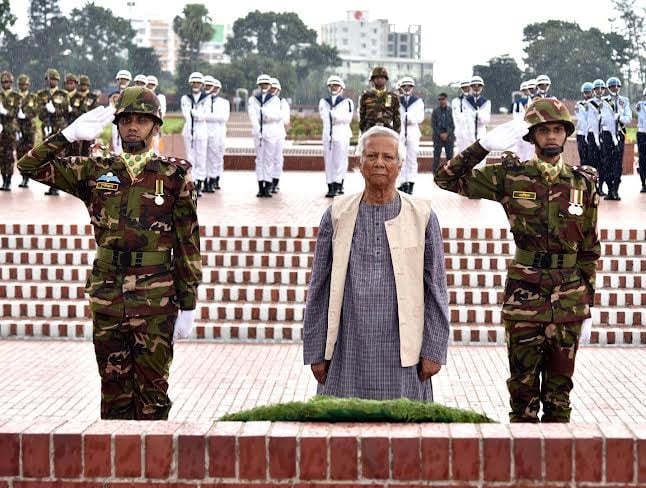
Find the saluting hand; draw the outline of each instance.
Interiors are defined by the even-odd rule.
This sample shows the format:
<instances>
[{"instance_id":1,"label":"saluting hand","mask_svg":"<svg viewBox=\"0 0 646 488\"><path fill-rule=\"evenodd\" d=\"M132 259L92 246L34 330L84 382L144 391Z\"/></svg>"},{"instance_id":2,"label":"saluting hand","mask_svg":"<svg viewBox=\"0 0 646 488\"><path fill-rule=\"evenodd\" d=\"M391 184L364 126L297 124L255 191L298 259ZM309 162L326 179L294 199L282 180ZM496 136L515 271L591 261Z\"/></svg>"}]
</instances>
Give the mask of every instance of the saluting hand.
<instances>
[{"instance_id":1,"label":"saluting hand","mask_svg":"<svg viewBox=\"0 0 646 488\"><path fill-rule=\"evenodd\" d=\"M98 106L92 110L81 115L71 124L61 132L70 143L78 141L93 141L102 131L104 127L114 119L115 109L113 106L103 107L105 106Z\"/></svg>"}]
</instances>

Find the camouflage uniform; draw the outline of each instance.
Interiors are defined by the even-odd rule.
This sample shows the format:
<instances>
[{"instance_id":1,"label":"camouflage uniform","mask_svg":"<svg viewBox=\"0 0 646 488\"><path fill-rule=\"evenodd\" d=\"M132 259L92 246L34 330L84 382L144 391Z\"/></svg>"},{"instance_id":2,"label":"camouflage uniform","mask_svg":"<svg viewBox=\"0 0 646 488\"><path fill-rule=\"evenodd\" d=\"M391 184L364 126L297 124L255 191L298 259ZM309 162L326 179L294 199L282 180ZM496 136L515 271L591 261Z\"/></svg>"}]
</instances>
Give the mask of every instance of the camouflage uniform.
<instances>
[{"instance_id":1,"label":"camouflage uniform","mask_svg":"<svg viewBox=\"0 0 646 488\"><path fill-rule=\"evenodd\" d=\"M30 80L27 75L22 74L18 77L19 91L21 86L26 86L27 90L17 92L21 97L21 108L24 115L23 119L17 118L19 134L19 138L17 142L16 154L18 159L25 155L35 144L35 128L34 121L37 115L38 105L38 101L36 93L29 91ZM23 180L18 187L27 188L29 178L23 174Z\"/></svg>"},{"instance_id":2,"label":"camouflage uniform","mask_svg":"<svg viewBox=\"0 0 646 488\"><path fill-rule=\"evenodd\" d=\"M544 403L542 422L568 422L570 414L569 394L573 386L572 379L582 320L590 316L590 308L593 304L597 261L600 256L600 245L596 228L599 197L596 190L596 170L588 166L574 167L564 164L553 182L546 180L537 166L537 157L521 163L513 153L505 153L502 163L473 168L488 155L477 141L439 169L434 181L442 188L472 198L483 198L500 202L507 214L517 250L508 270L502 312L505 326L511 378L507 382L511 399L510 421L537 422L540 403ZM556 100L544 99L529 107L524 119L533 125L548 121L570 121L567 109ZM559 104L564 113L548 113L555 104ZM575 127L570 123L567 130L571 133Z\"/></svg>"},{"instance_id":3,"label":"camouflage uniform","mask_svg":"<svg viewBox=\"0 0 646 488\"><path fill-rule=\"evenodd\" d=\"M2 133L0 133L0 170L3 180L2 190L10 190L11 179L14 171L14 152L16 148L16 139L18 127L16 121L17 113L20 107L20 95L12 89L10 84L9 88L0 90L0 101L7 112L5 115L0 115L0 123L2 126ZM0 75L0 80L8 80L13 83L13 76L10 72L6 71Z\"/></svg>"},{"instance_id":4,"label":"camouflage uniform","mask_svg":"<svg viewBox=\"0 0 646 488\"><path fill-rule=\"evenodd\" d=\"M133 181L123 159L116 155L92 158L75 156L63 158L56 156L70 145L61 132L51 136L17 162L21 170L37 181L54 186L83 200L89 212L97 246L97 254L86 287L93 316L95 351L101 377L101 417L105 419L166 419L172 404L167 394L169 369L172 358L174 324L179 310L195 310L197 287L201 280L201 258L195 194L190 164L184 160L153 155ZM123 92L116 117L129 112L144 113L158 117L158 100L150 90L134 87Z\"/></svg>"},{"instance_id":5,"label":"camouflage uniform","mask_svg":"<svg viewBox=\"0 0 646 488\"><path fill-rule=\"evenodd\" d=\"M98 95L89 90L90 81L88 76L82 75L80 77L80 85L78 89L74 91L70 98L70 103L71 111L69 115L69 121L72 122L81 115L95 108L98 104ZM90 152L90 146L93 141L79 141L74 144L70 154L85 156L89 156ZM84 86L87 85L88 89L84 91L81 91L81 86Z\"/></svg>"},{"instance_id":6,"label":"camouflage uniform","mask_svg":"<svg viewBox=\"0 0 646 488\"><path fill-rule=\"evenodd\" d=\"M43 139L54 133L62 130L68 125L67 120L69 109L69 98L67 92L63 89L57 87L55 88L48 88L41 90L37 93L39 104L38 114L42 124ZM52 79L59 80L60 78L57 70L53 69L47 70L47 79ZM55 113L49 113L45 106L50 100L55 108Z\"/></svg>"},{"instance_id":7,"label":"camouflage uniform","mask_svg":"<svg viewBox=\"0 0 646 488\"><path fill-rule=\"evenodd\" d=\"M401 127L399 94L386 89L380 90L373 88L364 92L361 96L359 102L359 126L362 133L375 125L379 125L387 127L399 132ZM388 80L388 74L385 68L377 67L372 70L371 80L376 76L385 76Z\"/></svg>"}]
</instances>

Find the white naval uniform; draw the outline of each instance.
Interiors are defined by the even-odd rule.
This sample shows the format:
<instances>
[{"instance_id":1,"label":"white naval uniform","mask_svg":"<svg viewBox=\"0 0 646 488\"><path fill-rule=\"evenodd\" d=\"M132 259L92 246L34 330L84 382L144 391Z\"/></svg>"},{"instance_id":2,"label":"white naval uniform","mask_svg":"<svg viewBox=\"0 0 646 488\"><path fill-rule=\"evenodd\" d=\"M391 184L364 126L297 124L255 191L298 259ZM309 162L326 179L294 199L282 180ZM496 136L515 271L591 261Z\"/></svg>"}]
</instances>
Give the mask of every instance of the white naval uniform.
<instances>
[{"instance_id":1,"label":"white naval uniform","mask_svg":"<svg viewBox=\"0 0 646 488\"><path fill-rule=\"evenodd\" d=\"M216 94L209 94L205 102L207 130L207 143L206 178L214 178L219 177L223 174L226 131L226 127L230 114L230 104L228 100Z\"/></svg>"},{"instance_id":2,"label":"white naval uniform","mask_svg":"<svg viewBox=\"0 0 646 488\"><path fill-rule=\"evenodd\" d=\"M466 148L482 137L486 132L486 124L489 123L491 115L491 102L483 96L474 97L472 94L465 98L465 105L466 109L463 113L465 117L466 143ZM460 148L462 151L464 148Z\"/></svg>"},{"instance_id":3,"label":"white naval uniform","mask_svg":"<svg viewBox=\"0 0 646 488\"><path fill-rule=\"evenodd\" d=\"M425 117L423 100L412 94L400 96L400 118L401 122L400 139L400 144L404 145L406 156L401 169L400 178L402 183L414 182L418 173L418 163L417 158L421 133L419 125L423 122Z\"/></svg>"},{"instance_id":4,"label":"white naval uniform","mask_svg":"<svg viewBox=\"0 0 646 488\"><path fill-rule=\"evenodd\" d=\"M281 134L284 132L284 119L281 107L280 99L269 93L258 94L248 98L247 108L249 117L252 127L252 133L254 140L256 156L255 162L256 176L258 181L272 182L271 172L273 164L273 159L276 153L276 148L280 143Z\"/></svg>"},{"instance_id":5,"label":"white naval uniform","mask_svg":"<svg viewBox=\"0 0 646 488\"><path fill-rule=\"evenodd\" d=\"M272 158L271 179L280 179L282 175L284 163L284 148L287 132L287 127L289 126L291 117L291 112L289 104L286 99L278 97L280 101L282 117L282 130L277 144L275 149L275 153Z\"/></svg>"},{"instance_id":6,"label":"white naval uniform","mask_svg":"<svg viewBox=\"0 0 646 488\"><path fill-rule=\"evenodd\" d=\"M204 180L206 176L207 127L206 118L206 100L208 96L205 92L200 92L196 94L183 95L181 99L181 109L185 122L182 133L184 139L186 154L186 158L192 165L193 178L198 181ZM191 111L194 107L197 111L197 115L193 116Z\"/></svg>"},{"instance_id":7,"label":"white naval uniform","mask_svg":"<svg viewBox=\"0 0 646 488\"><path fill-rule=\"evenodd\" d=\"M455 129L454 128L456 152L459 153L467 147L468 131L466 126L467 122L465 111L467 110L466 103L466 96L461 95L451 100L451 106Z\"/></svg>"},{"instance_id":8,"label":"white naval uniform","mask_svg":"<svg viewBox=\"0 0 646 488\"><path fill-rule=\"evenodd\" d=\"M351 123L354 113L354 104L352 100L341 95L331 95L321 99L319 103L319 113L323 123L322 137L326 179L327 184L336 183L342 184L348 165L348 156L350 139L352 136Z\"/></svg>"}]
</instances>

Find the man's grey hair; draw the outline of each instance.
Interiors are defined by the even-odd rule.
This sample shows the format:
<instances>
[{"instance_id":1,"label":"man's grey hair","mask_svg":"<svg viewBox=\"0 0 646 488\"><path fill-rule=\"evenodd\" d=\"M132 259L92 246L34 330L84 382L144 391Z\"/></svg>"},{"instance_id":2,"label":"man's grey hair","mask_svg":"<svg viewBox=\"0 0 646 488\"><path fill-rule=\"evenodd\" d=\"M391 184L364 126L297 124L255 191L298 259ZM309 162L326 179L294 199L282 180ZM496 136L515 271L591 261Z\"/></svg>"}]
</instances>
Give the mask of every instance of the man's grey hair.
<instances>
[{"instance_id":1,"label":"man's grey hair","mask_svg":"<svg viewBox=\"0 0 646 488\"><path fill-rule=\"evenodd\" d=\"M405 147L401 142L399 133L389 128L382 126L374 126L360 136L357 146L357 151L360 157L360 161L362 165L365 148L369 139L378 136L385 136L393 138L397 143L397 151L398 165L401 166L405 158L406 152Z\"/></svg>"}]
</instances>

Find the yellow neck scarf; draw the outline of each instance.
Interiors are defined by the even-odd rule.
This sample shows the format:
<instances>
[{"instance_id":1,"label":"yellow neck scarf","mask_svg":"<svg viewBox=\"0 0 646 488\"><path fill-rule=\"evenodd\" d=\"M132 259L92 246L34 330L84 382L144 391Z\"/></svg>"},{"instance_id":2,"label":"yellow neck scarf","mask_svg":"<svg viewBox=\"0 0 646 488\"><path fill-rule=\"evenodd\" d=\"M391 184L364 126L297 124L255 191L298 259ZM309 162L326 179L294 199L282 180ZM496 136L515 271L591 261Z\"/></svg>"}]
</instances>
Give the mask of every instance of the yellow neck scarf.
<instances>
[{"instance_id":1,"label":"yellow neck scarf","mask_svg":"<svg viewBox=\"0 0 646 488\"><path fill-rule=\"evenodd\" d=\"M124 153L120 154L123 161L133 181L143 170L145 166L155 154L153 148L147 152L139 154Z\"/></svg>"},{"instance_id":2,"label":"yellow neck scarf","mask_svg":"<svg viewBox=\"0 0 646 488\"><path fill-rule=\"evenodd\" d=\"M562 157L554 164L546 162L538 158L536 160L536 165L544 179L548 182L553 183L557 178L561 171L563 167L563 162Z\"/></svg>"}]
</instances>

